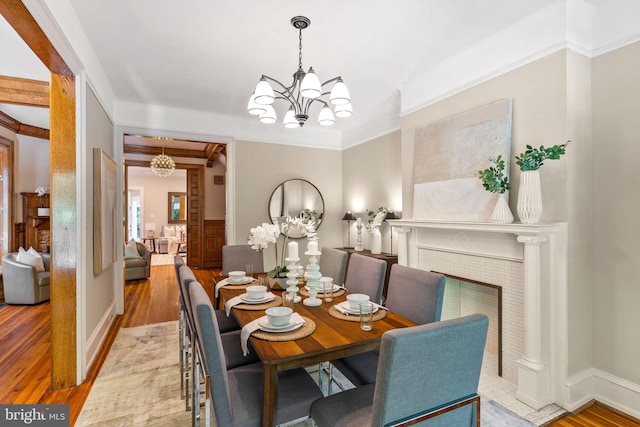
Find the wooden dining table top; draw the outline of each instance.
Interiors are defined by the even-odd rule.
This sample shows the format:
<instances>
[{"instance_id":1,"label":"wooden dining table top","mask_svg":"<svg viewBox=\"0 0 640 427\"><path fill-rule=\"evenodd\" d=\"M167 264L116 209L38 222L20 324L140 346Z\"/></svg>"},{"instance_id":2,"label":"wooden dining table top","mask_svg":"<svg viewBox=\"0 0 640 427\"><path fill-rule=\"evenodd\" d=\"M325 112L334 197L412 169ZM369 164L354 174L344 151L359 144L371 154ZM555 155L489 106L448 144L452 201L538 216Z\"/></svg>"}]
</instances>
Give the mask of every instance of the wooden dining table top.
<instances>
[{"instance_id":1,"label":"wooden dining table top","mask_svg":"<svg viewBox=\"0 0 640 427\"><path fill-rule=\"evenodd\" d=\"M373 322L373 328L370 332L361 330L359 321L344 320L332 316L329 312L330 306L347 300L346 294L333 298L333 302L324 302L318 307L307 306L300 302L295 304L294 311L314 321L317 327L311 335L290 341L269 341L250 336L251 343L261 360L265 369L264 390L264 407L263 426L273 426L277 404L277 372L312 365L317 363L374 350L379 348L382 335L389 330L417 325L416 323L388 310L384 318ZM232 314L242 326L265 315L264 310L248 310L233 308ZM227 289L223 286L220 290L220 297L224 301L244 293L242 289ZM279 295L282 291L270 290Z\"/></svg>"}]
</instances>

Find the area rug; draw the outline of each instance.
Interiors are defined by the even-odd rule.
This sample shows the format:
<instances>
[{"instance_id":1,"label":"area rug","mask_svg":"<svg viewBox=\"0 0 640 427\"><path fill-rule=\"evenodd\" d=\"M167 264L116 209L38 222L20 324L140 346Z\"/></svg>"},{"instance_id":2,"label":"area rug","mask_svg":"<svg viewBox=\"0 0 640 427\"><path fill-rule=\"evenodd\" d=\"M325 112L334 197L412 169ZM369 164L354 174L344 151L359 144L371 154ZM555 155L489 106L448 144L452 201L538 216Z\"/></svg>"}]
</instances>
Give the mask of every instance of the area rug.
<instances>
[{"instance_id":1,"label":"area rug","mask_svg":"<svg viewBox=\"0 0 640 427\"><path fill-rule=\"evenodd\" d=\"M106 427L123 426L141 426L180 427L189 425L191 421L190 412L185 411L185 403L180 398L180 386L178 364L178 325L175 321L137 327L120 329L101 370L90 392L75 426L79 427L90 426ZM528 427L535 426L495 401L488 399L482 399L481 408L482 426L487 427ZM313 423L307 420L287 424L290 427L311 427ZM347 379L334 370L339 378L339 382L346 388L353 387ZM308 369L313 378L318 382L318 366ZM327 393L326 386L328 382L325 376L323 393Z\"/></svg>"},{"instance_id":2,"label":"area rug","mask_svg":"<svg viewBox=\"0 0 640 427\"><path fill-rule=\"evenodd\" d=\"M151 266L166 265L173 265L174 263L174 258L175 254L154 254L156 253L152 254L151 262ZM181 254L184 260L186 256L186 254Z\"/></svg>"},{"instance_id":3,"label":"area rug","mask_svg":"<svg viewBox=\"0 0 640 427\"><path fill-rule=\"evenodd\" d=\"M106 427L123 426L187 426L191 423L190 412L185 411L185 403L180 398L180 384L178 364L178 321L173 321L137 327L120 329L101 370L90 392L75 426L102 426Z\"/></svg>"}]
</instances>

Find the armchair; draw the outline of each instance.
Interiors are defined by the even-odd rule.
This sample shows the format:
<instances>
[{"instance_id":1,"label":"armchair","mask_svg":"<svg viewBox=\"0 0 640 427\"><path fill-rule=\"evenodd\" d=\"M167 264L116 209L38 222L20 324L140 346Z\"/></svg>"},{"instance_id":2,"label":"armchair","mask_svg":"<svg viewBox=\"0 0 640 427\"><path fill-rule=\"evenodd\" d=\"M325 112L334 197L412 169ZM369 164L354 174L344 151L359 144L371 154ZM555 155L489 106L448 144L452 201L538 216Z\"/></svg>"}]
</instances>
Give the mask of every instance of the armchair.
<instances>
[{"instance_id":1,"label":"armchair","mask_svg":"<svg viewBox=\"0 0 640 427\"><path fill-rule=\"evenodd\" d=\"M143 279L150 277L151 265L151 253L148 249L147 246L139 242L136 242L136 246L139 256L140 257L124 258L125 272L125 281Z\"/></svg>"},{"instance_id":2,"label":"armchair","mask_svg":"<svg viewBox=\"0 0 640 427\"><path fill-rule=\"evenodd\" d=\"M36 304L44 301L48 301L50 297L50 254L46 253L40 253L44 263L45 272L37 272L35 267L16 261L17 252L6 253L2 258L2 270L5 302L8 304Z\"/></svg>"}]
</instances>

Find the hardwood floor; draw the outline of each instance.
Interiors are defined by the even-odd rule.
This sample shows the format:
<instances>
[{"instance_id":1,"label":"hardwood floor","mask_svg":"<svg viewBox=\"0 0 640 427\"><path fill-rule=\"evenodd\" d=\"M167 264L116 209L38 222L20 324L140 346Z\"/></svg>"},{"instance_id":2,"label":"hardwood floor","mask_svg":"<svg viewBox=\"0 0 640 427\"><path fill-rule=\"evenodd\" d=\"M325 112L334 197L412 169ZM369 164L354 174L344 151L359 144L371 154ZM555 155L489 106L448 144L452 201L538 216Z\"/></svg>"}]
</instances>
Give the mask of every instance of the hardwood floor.
<instances>
[{"instance_id":1,"label":"hardwood floor","mask_svg":"<svg viewBox=\"0 0 640 427\"><path fill-rule=\"evenodd\" d=\"M125 286L125 313L118 317L100 353L96 363L91 369L85 382L79 386L61 390L51 391L50 372L51 366L50 343L50 313L49 302L33 306L8 306L0 310L0 394L0 403L6 404L45 403L65 403L70 405L71 426L76 421L92 385L115 338L118 329L174 320L178 320L178 290L175 279L175 271L172 265L166 266L153 266L150 280L129 281ZM623 416L596 402L578 414L565 417L550 424L554 427L588 427L601 426L640 427L640 422ZM211 284L214 276L219 275L219 270L193 270L197 280L204 284ZM205 286L210 291L212 287Z\"/></svg>"}]
</instances>

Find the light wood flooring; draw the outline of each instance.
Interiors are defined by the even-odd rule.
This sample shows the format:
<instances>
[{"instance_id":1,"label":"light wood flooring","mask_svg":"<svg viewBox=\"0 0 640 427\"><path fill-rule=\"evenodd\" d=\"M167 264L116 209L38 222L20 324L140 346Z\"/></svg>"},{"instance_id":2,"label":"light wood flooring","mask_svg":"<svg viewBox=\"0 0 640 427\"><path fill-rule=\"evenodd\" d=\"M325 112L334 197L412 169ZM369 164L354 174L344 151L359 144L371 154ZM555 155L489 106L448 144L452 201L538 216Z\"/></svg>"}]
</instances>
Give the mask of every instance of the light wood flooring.
<instances>
[{"instance_id":1,"label":"light wood flooring","mask_svg":"<svg viewBox=\"0 0 640 427\"><path fill-rule=\"evenodd\" d=\"M140 280L127 282L125 286L125 314L118 317L94 365L90 370L84 383L79 386L55 391L50 390L50 371L51 367L49 318L50 314L49 302L33 306L8 306L0 310L0 404L66 403L70 405L71 426L76 421L92 385L115 337L118 329L174 320L178 320L178 289L173 265L166 266L153 266L150 280ZM625 417L596 402L576 415L570 415L552 423L552 427L588 427L601 426L640 427L640 421ZM197 280L204 284L211 284L214 276L221 274L218 270L194 270ZM210 290L212 286L204 286Z\"/></svg>"}]
</instances>

